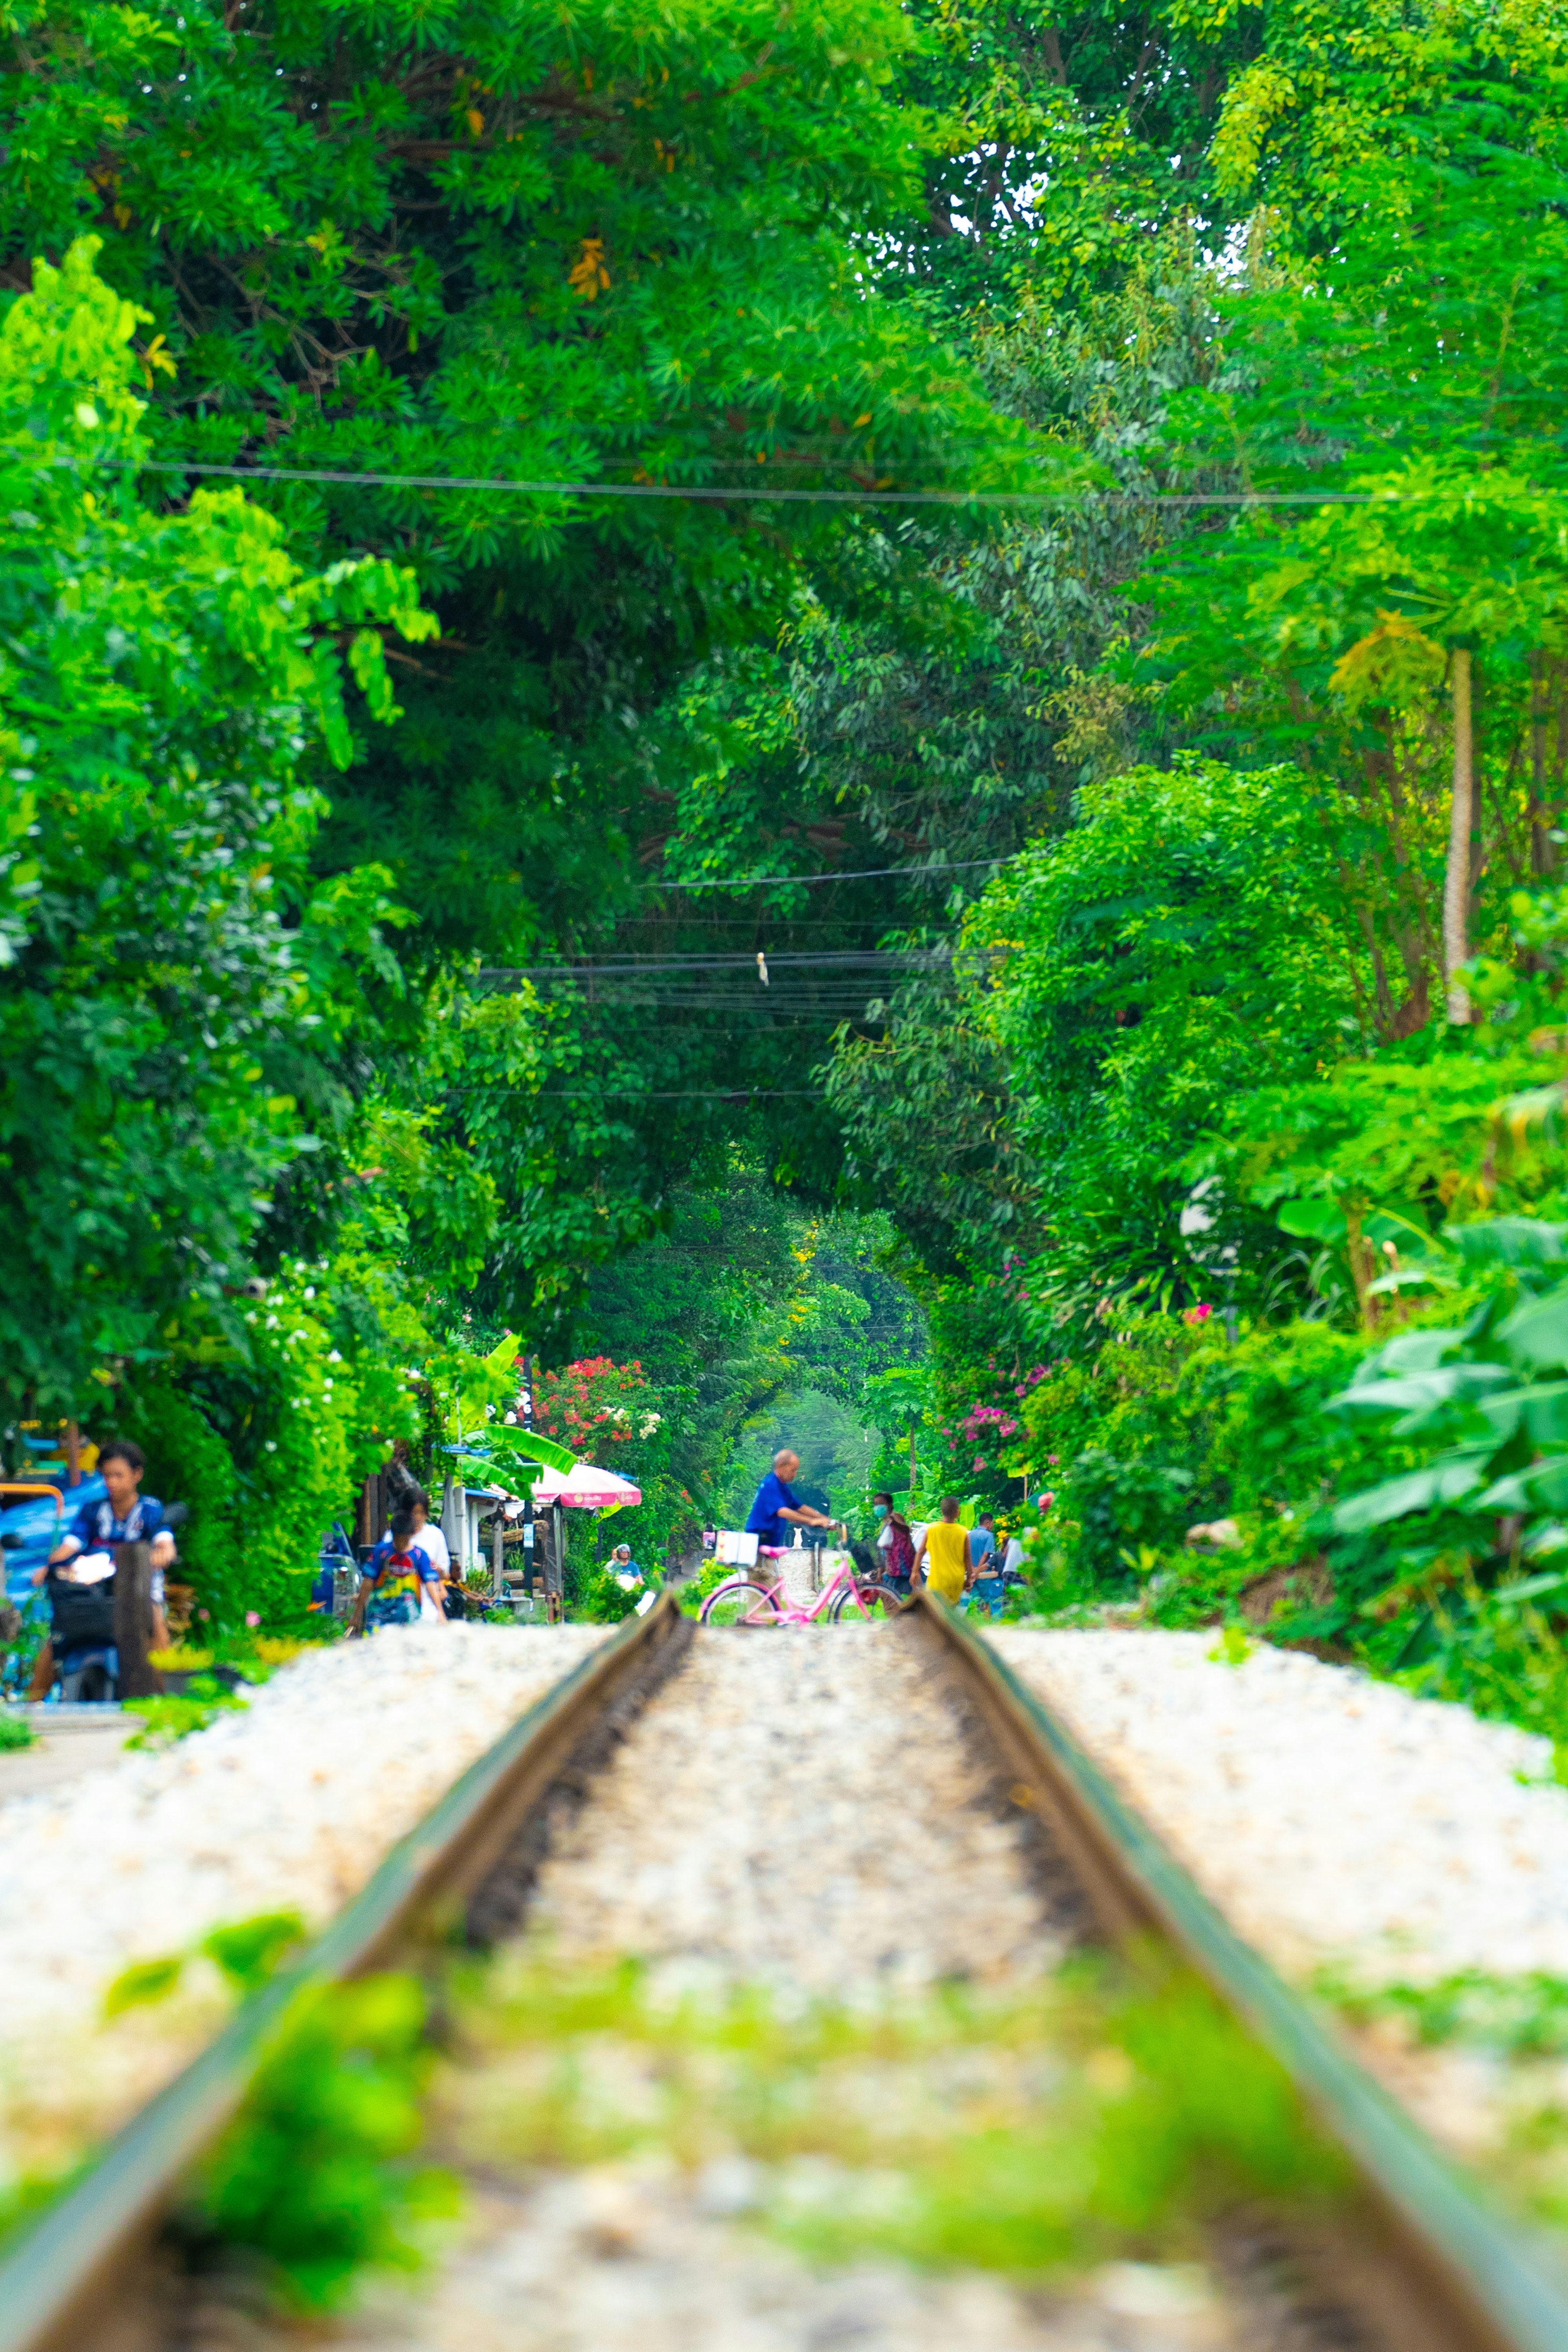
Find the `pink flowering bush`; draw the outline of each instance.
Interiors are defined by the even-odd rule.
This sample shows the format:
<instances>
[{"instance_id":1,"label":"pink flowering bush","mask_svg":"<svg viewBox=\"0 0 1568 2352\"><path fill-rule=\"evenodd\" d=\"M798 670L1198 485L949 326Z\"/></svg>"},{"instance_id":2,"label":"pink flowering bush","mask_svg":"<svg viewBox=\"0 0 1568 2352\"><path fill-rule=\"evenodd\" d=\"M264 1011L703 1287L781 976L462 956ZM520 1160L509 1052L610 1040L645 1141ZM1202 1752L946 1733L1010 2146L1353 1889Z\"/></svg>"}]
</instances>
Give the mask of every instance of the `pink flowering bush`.
<instances>
[{"instance_id":1,"label":"pink flowering bush","mask_svg":"<svg viewBox=\"0 0 1568 2352\"><path fill-rule=\"evenodd\" d=\"M547 1370L537 1380L534 1399L536 1426L582 1458L615 1466L614 1454L634 1449L637 1460L664 1456L668 1439L661 1440L667 1420L663 1402L639 1360L619 1365L608 1355L575 1360L559 1370Z\"/></svg>"}]
</instances>

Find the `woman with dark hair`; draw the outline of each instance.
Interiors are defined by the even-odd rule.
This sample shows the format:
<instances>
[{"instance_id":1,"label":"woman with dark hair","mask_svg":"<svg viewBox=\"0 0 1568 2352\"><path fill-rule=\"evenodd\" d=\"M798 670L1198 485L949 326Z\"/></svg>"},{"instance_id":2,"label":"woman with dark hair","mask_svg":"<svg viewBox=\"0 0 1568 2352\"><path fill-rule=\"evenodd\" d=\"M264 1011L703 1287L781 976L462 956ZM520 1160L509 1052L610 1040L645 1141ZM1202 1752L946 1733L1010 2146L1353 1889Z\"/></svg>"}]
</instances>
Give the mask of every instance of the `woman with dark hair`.
<instances>
[{"instance_id":1,"label":"woman with dark hair","mask_svg":"<svg viewBox=\"0 0 1568 2352\"><path fill-rule=\"evenodd\" d=\"M884 1491L873 1497L873 1508L882 1523L875 1539L879 1578L906 1598L915 1560L915 1547L909 1521L896 1509L893 1494Z\"/></svg>"}]
</instances>

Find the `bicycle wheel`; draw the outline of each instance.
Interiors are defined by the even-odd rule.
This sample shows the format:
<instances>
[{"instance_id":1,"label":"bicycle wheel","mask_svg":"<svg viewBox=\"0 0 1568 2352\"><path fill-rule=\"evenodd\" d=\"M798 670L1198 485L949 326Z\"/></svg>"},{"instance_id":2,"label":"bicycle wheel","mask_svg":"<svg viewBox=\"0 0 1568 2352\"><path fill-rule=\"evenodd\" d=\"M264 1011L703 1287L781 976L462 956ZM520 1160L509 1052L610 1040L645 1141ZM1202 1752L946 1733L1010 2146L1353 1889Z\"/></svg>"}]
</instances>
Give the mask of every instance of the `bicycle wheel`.
<instances>
[{"instance_id":1,"label":"bicycle wheel","mask_svg":"<svg viewBox=\"0 0 1568 2352\"><path fill-rule=\"evenodd\" d=\"M839 1595L832 1607L831 1618L834 1622L881 1623L892 1617L903 1604L903 1598L890 1587L880 1583L864 1583L848 1588Z\"/></svg>"},{"instance_id":2,"label":"bicycle wheel","mask_svg":"<svg viewBox=\"0 0 1568 2352\"><path fill-rule=\"evenodd\" d=\"M768 1587L744 1580L737 1580L718 1587L705 1598L699 1613L702 1623L724 1627L746 1625L776 1625L780 1622L778 1608Z\"/></svg>"}]
</instances>

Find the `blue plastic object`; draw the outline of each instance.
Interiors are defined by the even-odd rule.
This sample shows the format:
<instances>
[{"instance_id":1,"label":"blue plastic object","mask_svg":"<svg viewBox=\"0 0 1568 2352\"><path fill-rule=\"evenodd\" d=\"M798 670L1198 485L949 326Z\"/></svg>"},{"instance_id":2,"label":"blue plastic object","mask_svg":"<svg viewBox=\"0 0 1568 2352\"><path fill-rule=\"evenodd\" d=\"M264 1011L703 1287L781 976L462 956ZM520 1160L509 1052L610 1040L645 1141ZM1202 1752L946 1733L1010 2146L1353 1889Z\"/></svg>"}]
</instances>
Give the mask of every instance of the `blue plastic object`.
<instances>
[{"instance_id":1,"label":"blue plastic object","mask_svg":"<svg viewBox=\"0 0 1568 2352\"><path fill-rule=\"evenodd\" d=\"M23 1538L18 1547L6 1546L4 1550L6 1598L18 1606L33 1596L33 1571L45 1563L66 1523L58 1518L52 1496L26 1496L8 1508L0 1509L0 1536L16 1535ZM83 1477L76 1487L65 1490L65 1514L68 1520L82 1504L101 1501L108 1493L103 1476L95 1474Z\"/></svg>"}]
</instances>

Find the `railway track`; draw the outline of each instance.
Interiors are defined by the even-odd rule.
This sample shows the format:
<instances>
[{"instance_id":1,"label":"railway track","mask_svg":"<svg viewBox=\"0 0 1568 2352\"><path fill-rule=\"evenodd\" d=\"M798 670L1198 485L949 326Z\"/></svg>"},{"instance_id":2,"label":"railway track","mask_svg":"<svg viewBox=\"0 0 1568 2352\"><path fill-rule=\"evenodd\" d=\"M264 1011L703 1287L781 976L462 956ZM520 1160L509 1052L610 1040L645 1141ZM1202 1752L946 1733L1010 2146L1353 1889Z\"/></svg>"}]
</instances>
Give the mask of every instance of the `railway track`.
<instances>
[{"instance_id":1,"label":"railway track","mask_svg":"<svg viewBox=\"0 0 1568 2352\"><path fill-rule=\"evenodd\" d=\"M1038 1699L965 1623L924 1595L880 1640L917 1645L924 1664L951 1693L1013 1820L1028 1822L1038 1870L1096 1940L1113 1946L1155 1937L1174 1947L1285 2068L1354 2171L1355 2196L1326 2241L1317 2224L1289 2250L1310 2299L1333 2303L1329 2333L1280 2333L1270 2340L1359 2345L1368 2352L1568 2352L1568 2299L1532 2242L1492 2212L1359 2066L1336 2034L1244 1944ZM170 2352L170 2283L159 2235L192 2167L233 2117L291 2004L306 1990L414 1960L461 1931L486 1942L507 1937L522 1918L550 1845L573 1821L579 1843L592 1838L594 1785L662 1688L686 1663L693 1643L751 1645L786 1637L747 1632L699 1635L667 1598L597 1650L476 1761L310 1948L238 2010L211 2046L120 2132L89 2170L0 2263L0 2352ZM677 1726L681 1692L670 1690L662 1711Z\"/></svg>"}]
</instances>

